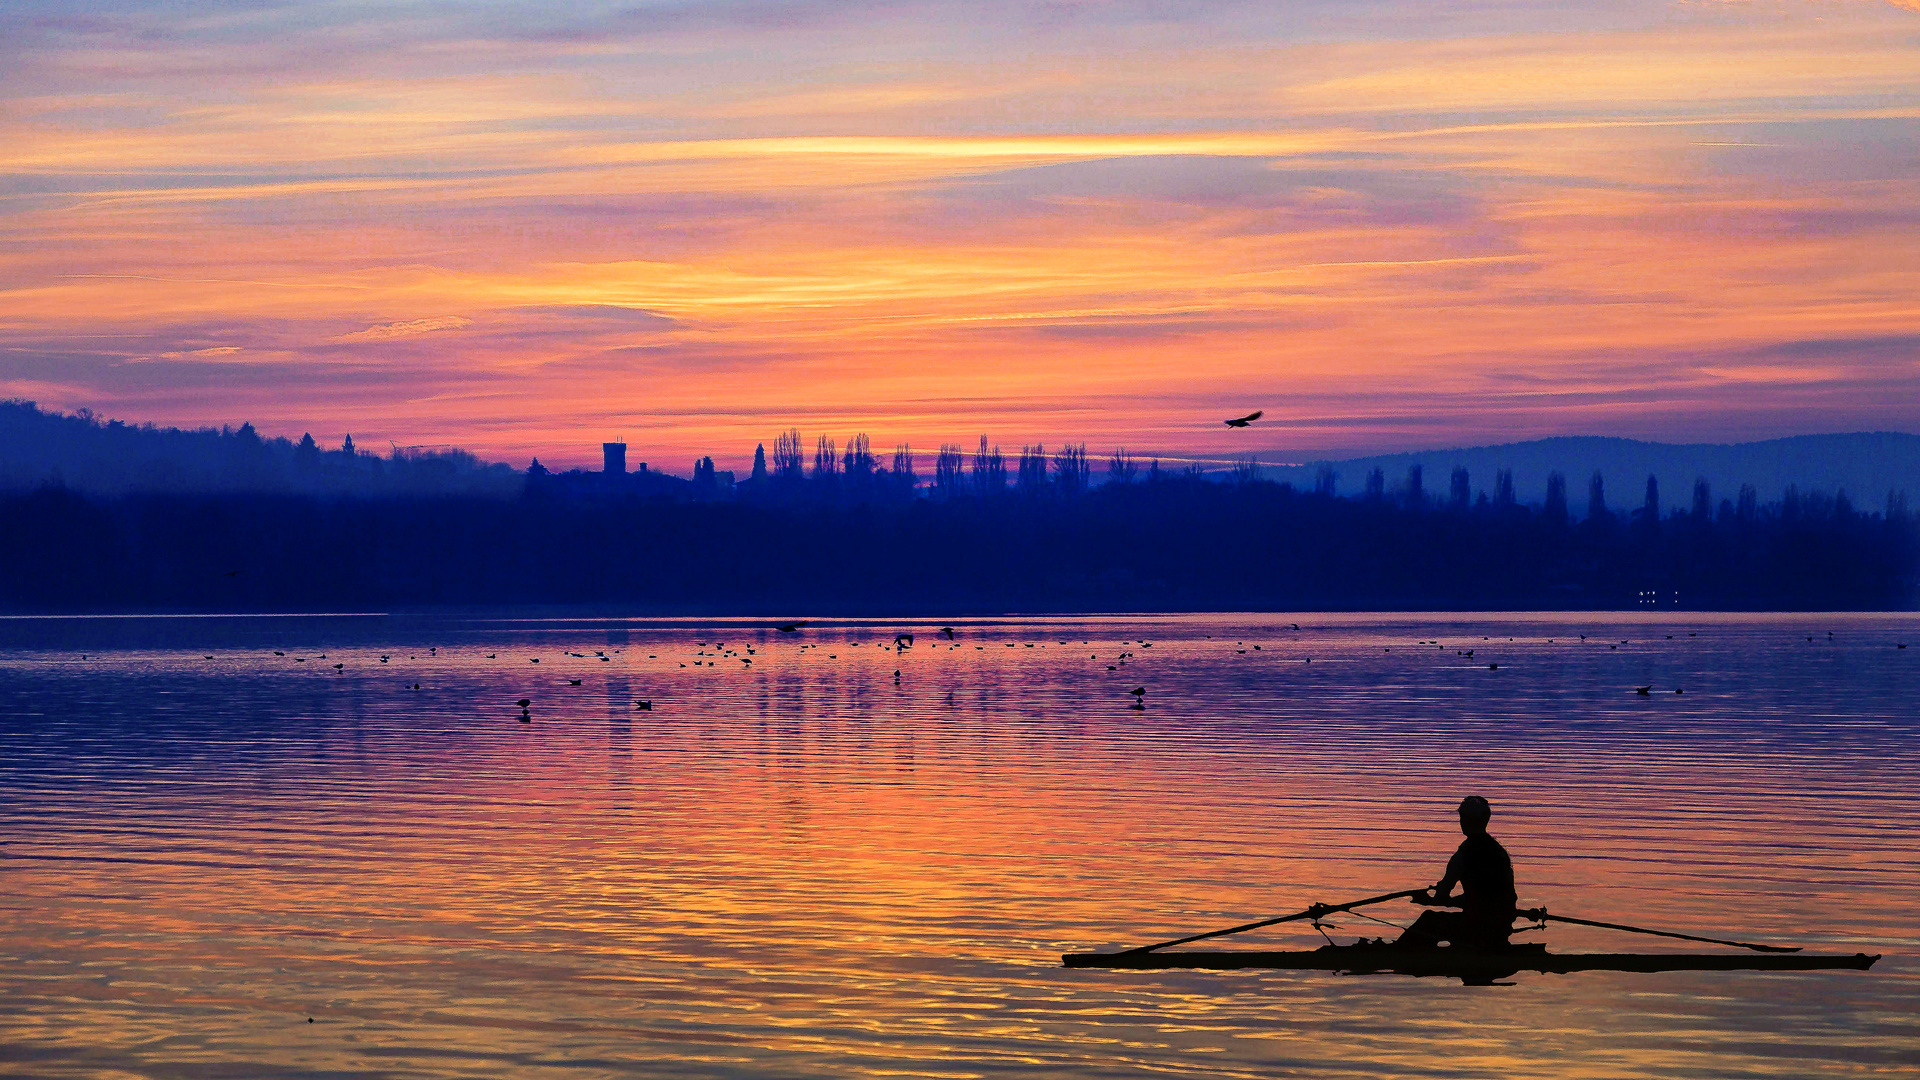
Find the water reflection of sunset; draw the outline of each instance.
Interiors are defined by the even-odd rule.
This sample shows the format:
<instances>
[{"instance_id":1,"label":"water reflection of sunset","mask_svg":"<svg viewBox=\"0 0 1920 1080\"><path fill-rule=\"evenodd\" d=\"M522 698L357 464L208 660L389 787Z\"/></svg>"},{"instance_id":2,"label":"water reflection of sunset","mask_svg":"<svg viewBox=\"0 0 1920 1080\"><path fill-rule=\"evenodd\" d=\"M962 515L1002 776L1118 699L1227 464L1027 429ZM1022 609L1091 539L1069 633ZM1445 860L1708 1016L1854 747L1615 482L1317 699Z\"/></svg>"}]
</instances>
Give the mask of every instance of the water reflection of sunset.
<instances>
[{"instance_id":1,"label":"water reflection of sunset","mask_svg":"<svg viewBox=\"0 0 1920 1080\"><path fill-rule=\"evenodd\" d=\"M1904 620L1822 615L1846 644L1804 643L1792 617L1697 617L1685 646L1665 641L1669 618L1558 616L1504 619L1322 617L1297 634L1286 619L1019 620L962 627L961 642L892 650L890 626L815 627L800 643L756 627L428 622L404 630L339 628L323 649L346 670L321 674L238 640L174 651L12 652L0 682L39 719L6 764L0 799L10 858L6 1042L33 1048L39 1075L244 1061L253 1076L320 1067L453 1076L667 1063L686 1074L1173 1070L1228 1075L1284 1069L1423 1075L1437 1053L1464 1073L1658 1075L1705 1067L1767 1077L1884 1069L1919 1035L1906 1009L1916 943L1901 900L1920 863L1901 823L1916 812L1905 653L1869 646ZM1062 951L1129 944L1432 880L1457 839L1450 808L1464 790L1485 793L1520 872L1522 900L1569 914L1889 955L1873 973L1521 976L1515 989L1471 991L1441 981L1304 974L1062 971ZM1555 950L1663 947L1555 926ZM1320 939L1297 925L1243 943L1309 947ZM1685 684L1685 697L1640 699L1631 684ZM1466 644L1503 661L1497 673L1452 651ZM1394 932L1353 916L1336 937ZM1134 684L1150 688L1144 713L1120 701ZM752 643L754 665L718 653ZM530 726L508 702L533 698Z\"/></svg>"}]
</instances>

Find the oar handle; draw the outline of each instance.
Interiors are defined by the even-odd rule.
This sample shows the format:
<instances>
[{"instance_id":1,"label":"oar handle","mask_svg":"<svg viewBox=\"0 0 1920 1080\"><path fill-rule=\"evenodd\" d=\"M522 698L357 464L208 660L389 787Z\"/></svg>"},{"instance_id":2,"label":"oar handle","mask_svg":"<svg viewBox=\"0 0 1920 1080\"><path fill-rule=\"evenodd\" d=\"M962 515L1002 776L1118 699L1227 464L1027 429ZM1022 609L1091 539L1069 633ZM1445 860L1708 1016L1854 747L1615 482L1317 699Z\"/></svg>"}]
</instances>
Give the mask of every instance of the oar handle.
<instances>
[{"instance_id":1,"label":"oar handle","mask_svg":"<svg viewBox=\"0 0 1920 1080\"><path fill-rule=\"evenodd\" d=\"M1210 938L1230 935L1301 919L1317 919L1329 914L1425 893L1425 888L1390 893L1336 905L1314 904L1299 912L1274 918L1129 949L1113 955L1130 956L1143 954L1172 946Z\"/></svg>"},{"instance_id":2,"label":"oar handle","mask_svg":"<svg viewBox=\"0 0 1920 1080\"><path fill-rule=\"evenodd\" d=\"M1550 914L1542 907L1519 912L1522 916L1544 921L1548 920L1669 938L1739 947L1755 951L1774 953L1788 953L1801 951L1800 947L1789 947L1727 940L1651 929L1620 924Z\"/></svg>"}]
</instances>

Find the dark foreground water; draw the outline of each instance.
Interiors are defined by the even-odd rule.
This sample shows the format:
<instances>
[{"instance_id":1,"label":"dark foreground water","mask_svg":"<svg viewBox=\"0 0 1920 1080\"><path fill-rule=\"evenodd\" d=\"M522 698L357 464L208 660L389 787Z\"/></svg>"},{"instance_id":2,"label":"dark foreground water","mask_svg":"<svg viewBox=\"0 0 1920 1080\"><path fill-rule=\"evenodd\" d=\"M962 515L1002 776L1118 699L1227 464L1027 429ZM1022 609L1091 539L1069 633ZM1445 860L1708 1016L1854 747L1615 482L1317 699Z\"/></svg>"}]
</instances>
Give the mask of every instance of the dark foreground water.
<instances>
[{"instance_id":1,"label":"dark foreground water","mask_svg":"<svg viewBox=\"0 0 1920 1080\"><path fill-rule=\"evenodd\" d=\"M1113 1076L1729 1077L1910 1075L1920 1062L1920 621L1903 617L1289 616L992 621L957 624L951 644L927 624L826 623L784 636L759 623L395 619L0 620L0 1074L41 1077ZM1061 952L1142 942L1433 881L1458 838L1451 807L1474 791L1491 799L1527 902L1590 918L1887 955L1872 972L1519 975L1509 986L1311 973L1123 973L1062 970ZM1558 950L1691 947L1558 926L1543 935ZM1244 943L1311 948L1319 937L1298 924ZM1393 932L1353 915L1336 937ZM1402 923L1412 910L1397 902L1369 912Z\"/></svg>"}]
</instances>

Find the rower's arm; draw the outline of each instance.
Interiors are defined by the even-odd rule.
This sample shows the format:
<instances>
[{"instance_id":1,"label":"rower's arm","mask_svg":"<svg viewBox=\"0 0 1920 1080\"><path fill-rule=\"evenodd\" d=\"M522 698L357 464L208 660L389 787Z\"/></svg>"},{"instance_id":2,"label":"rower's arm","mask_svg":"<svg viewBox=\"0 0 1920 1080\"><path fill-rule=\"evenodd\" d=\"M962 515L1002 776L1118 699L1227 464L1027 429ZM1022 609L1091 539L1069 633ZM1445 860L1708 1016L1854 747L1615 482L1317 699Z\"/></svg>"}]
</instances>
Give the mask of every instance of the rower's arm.
<instances>
[{"instance_id":1,"label":"rower's arm","mask_svg":"<svg viewBox=\"0 0 1920 1080\"><path fill-rule=\"evenodd\" d=\"M1461 876L1460 856L1457 851L1449 860L1445 874L1442 879L1431 888L1429 895L1429 903L1446 904L1452 901L1451 895Z\"/></svg>"}]
</instances>

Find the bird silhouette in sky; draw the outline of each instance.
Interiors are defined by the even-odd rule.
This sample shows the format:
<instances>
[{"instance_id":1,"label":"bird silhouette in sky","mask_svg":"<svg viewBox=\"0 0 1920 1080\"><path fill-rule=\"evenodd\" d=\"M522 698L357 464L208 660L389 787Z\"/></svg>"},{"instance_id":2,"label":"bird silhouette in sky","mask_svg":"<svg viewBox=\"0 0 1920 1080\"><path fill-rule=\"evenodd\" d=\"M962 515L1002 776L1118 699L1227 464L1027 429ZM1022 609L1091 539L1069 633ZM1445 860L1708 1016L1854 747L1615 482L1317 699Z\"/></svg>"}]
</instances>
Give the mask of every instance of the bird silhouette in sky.
<instances>
[{"instance_id":1,"label":"bird silhouette in sky","mask_svg":"<svg viewBox=\"0 0 1920 1080\"><path fill-rule=\"evenodd\" d=\"M1243 417L1225 420L1225 425L1231 428L1246 428L1254 421L1260 419L1263 414L1263 410L1257 410L1252 413Z\"/></svg>"}]
</instances>

